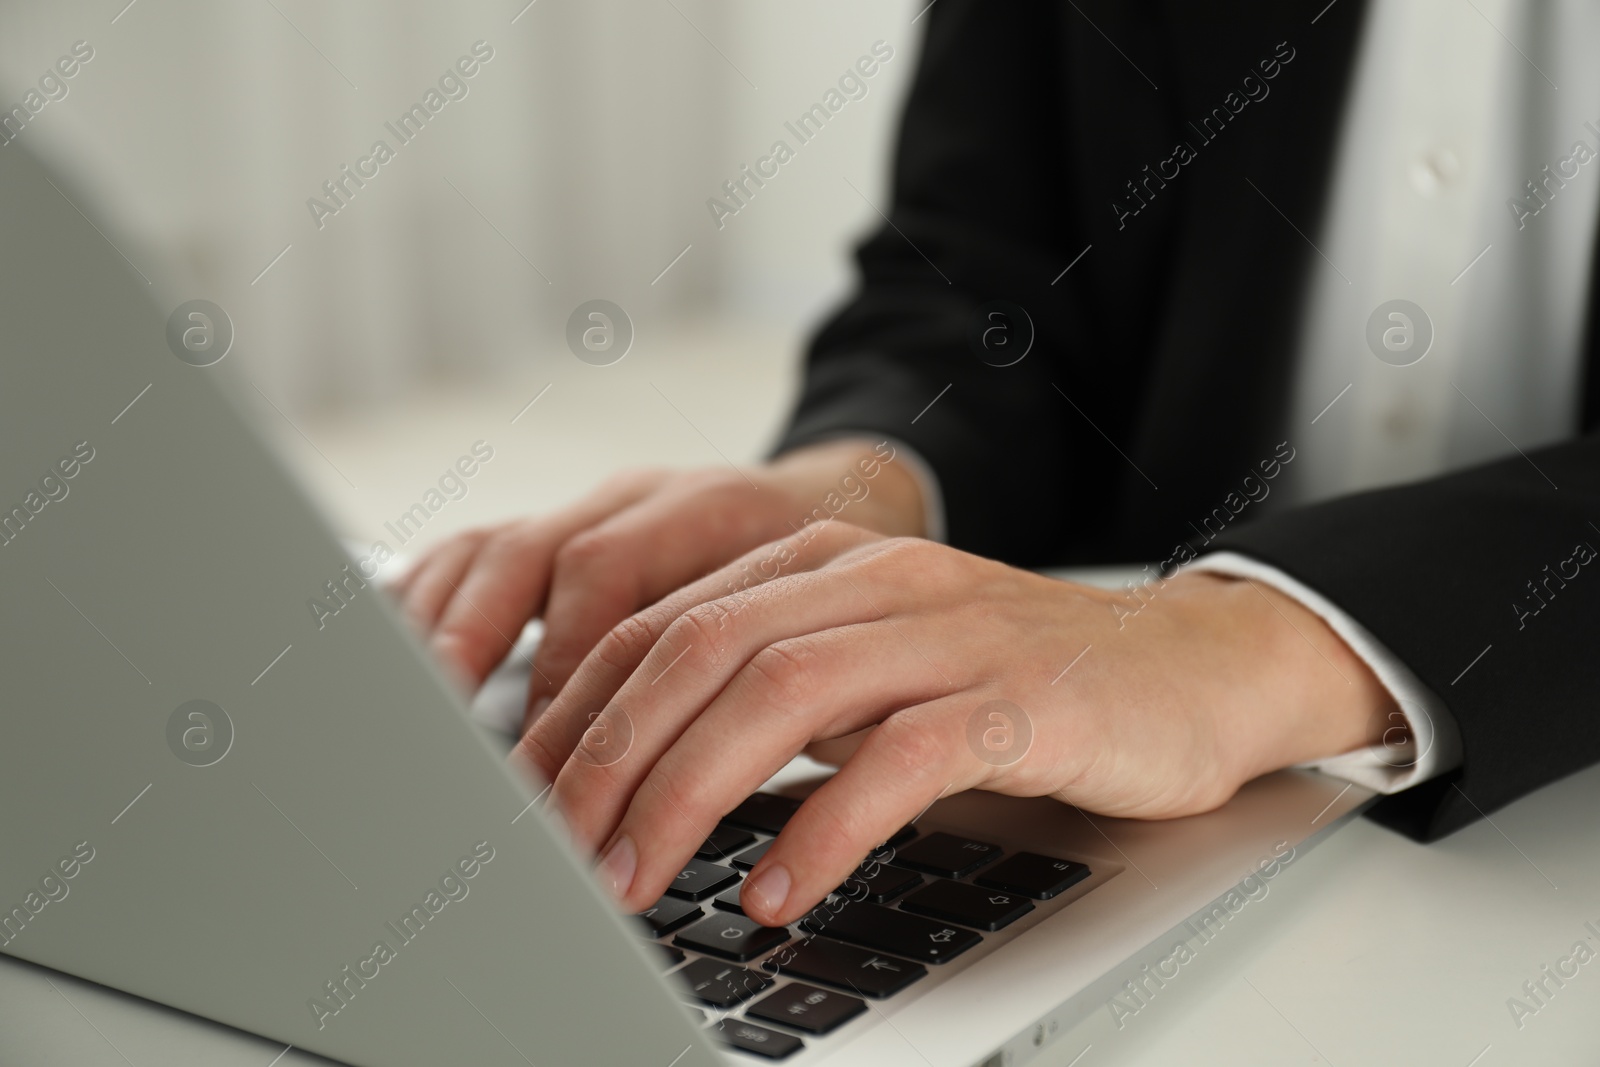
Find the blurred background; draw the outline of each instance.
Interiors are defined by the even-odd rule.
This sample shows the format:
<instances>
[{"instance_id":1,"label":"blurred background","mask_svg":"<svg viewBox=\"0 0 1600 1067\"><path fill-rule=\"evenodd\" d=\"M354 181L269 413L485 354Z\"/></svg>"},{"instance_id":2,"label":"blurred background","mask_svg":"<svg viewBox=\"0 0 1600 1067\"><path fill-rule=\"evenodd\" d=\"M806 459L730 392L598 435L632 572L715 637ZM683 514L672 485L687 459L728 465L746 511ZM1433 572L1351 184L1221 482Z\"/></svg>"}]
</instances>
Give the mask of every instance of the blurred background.
<instances>
[{"instance_id":1,"label":"blurred background","mask_svg":"<svg viewBox=\"0 0 1600 1067\"><path fill-rule=\"evenodd\" d=\"M350 537L365 542L424 495L449 464L484 440L495 457L429 524L423 540L516 512L545 510L578 495L609 471L636 464L707 465L754 461L771 444L792 398L804 334L851 285L850 248L887 210L888 149L915 57L923 0L816 0L787 4L722 0L381 0L94 0L9 0L0 6L0 110L25 109L6 132L65 171L77 206L98 223L164 306L204 298L227 310L237 334L227 359L281 450ZM568 316L589 299L608 299L628 313L635 337L626 357L606 367L579 361L566 344ZM891 53L808 142L789 130L878 42ZM783 140L794 156L719 225L707 199L738 207L722 187ZM394 155L359 187L344 177L383 140ZM421 133L390 130L432 89L439 93ZM71 77L44 81L80 41L93 51ZM454 69L461 58L479 59L471 78ZM334 200L323 184L343 180L346 193Z\"/></svg>"}]
</instances>

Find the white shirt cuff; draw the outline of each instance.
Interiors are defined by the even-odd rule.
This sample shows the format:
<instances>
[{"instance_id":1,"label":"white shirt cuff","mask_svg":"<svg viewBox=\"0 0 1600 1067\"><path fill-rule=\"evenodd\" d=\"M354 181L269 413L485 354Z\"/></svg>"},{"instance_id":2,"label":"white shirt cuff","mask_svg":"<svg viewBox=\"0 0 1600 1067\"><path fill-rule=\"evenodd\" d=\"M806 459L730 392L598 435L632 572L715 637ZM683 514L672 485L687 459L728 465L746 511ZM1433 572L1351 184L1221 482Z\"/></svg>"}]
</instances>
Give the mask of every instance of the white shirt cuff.
<instances>
[{"instance_id":1,"label":"white shirt cuff","mask_svg":"<svg viewBox=\"0 0 1600 1067\"><path fill-rule=\"evenodd\" d=\"M1397 745L1383 744L1299 765L1387 794L1400 792L1458 767L1463 762L1459 730L1446 705L1410 669L1355 620L1317 592L1275 568L1238 553L1221 551L1203 556L1182 569L1258 580L1297 601L1324 620L1373 672L1395 700L1409 728L1409 739Z\"/></svg>"}]
</instances>

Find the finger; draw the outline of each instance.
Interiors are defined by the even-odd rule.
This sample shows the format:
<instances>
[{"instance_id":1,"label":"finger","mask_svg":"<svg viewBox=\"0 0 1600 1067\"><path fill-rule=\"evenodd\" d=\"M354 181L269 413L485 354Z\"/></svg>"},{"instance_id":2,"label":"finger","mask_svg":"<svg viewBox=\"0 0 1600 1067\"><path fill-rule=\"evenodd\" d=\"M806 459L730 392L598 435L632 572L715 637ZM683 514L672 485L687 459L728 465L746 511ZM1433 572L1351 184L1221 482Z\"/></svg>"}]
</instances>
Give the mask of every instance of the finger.
<instances>
[{"instance_id":1,"label":"finger","mask_svg":"<svg viewBox=\"0 0 1600 1067\"><path fill-rule=\"evenodd\" d=\"M589 840L630 840L633 873L606 868L620 897L637 910L660 896L722 818L813 739L848 734L881 720L886 713L946 692L947 685L887 622L873 621L785 639L760 650L658 756L636 743L625 759L608 768L588 766L582 758L568 761L552 794L571 824L577 820ZM605 826L613 809L622 813L614 831ZM582 819L573 819L575 802L582 800Z\"/></svg>"},{"instance_id":2,"label":"finger","mask_svg":"<svg viewBox=\"0 0 1600 1067\"><path fill-rule=\"evenodd\" d=\"M401 575L389 583L389 588L396 597L401 596L421 572L428 567L434 555L448 543L449 539L435 542L416 554Z\"/></svg>"},{"instance_id":3,"label":"finger","mask_svg":"<svg viewBox=\"0 0 1600 1067\"><path fill-rule=\"evenodd\" d=\"M547 711L530 724L517 750L545 780L554 781L585 730L641 665L667 631L684 613L701 608L701 622L710 633L720 630L719 621L743 613L763 595L770 596L772 590L759 586L724 597L729 585L752 561L759 563L775 546L762 546L719 571L696 582L614 626L591 651ZM781 544L792 571L803 573L873 539L873 534L843 526L832 530L824 528L806 541L787 539ZM669 657L685 646L678 643ZM663 661L651 678L667 665Z\"/></svg>"},{"instance_id":4,"label":"finger","mask_svg":"<svg viewBox=\"0 0 1600 1067\"><path fill-rule=\"evenodd\" d=\"M475 688L504 657L522 628L544 602L551 558L561 543L650 492L650 485L642 475L615 480L579 504L548 518L515 522L498 529L484 542L459 580L451 580L451 595L440 612L430 645L437 655L457 668Z\"/></svg>"},{"instance_id":5,"label":"finger","mask_svg":"<svg viewBox=\"0 0 1600 1067\"><path fill-rule=\"evenodd\" d=\"M968 691L894 713L873 730L852 758L805 801L746 880L740 898L746 914L764 925L781 926L800 918L849 878L869 853L940 798L983 783L992 769L966 747L965 719L984 698Z\"/></svg>"},{"instance_id":6,"label":"finger","mask_svg":"<svg viewBox=\"0 0 1600 1067\"><path fill-rule=\"evenodd\" d=\"M721 600L692 607L671 623L637 669L612 698L604 701L594 722L603 728L625 718L633 738L627 760L597 766L586 758L567 758L559 770L551 800L563 811L576 840L593 848L607 839L650 769L744 668L759 658L764 669L783 654L763 652L776 643L869 620L870 608L841 581L818 581L815 574L778 578L732 617ZM530 735L548 734L536 723ZM741 763L753 755L740 752Z\"/></svg>"},{"instance_id":7,"label":"finger","mask_svg":"<svg viewBox=\"0 0 1600 1067\"><path fill-rule=\"evenodd\" d=\"M808 744L804 750L804 755L815 761L837 767L846 762L857 750L869 731L863 730L844 736L823 739Z\"/></svg>"},{"instance_id":8,"label":"finger","mask_svg":"<svg viewBox=\"0 0 1600 1067\"><path fill-rule=\"evenodd\" d=\"M750 486L740 482L708 488L691 484L687 491L661 493L643 500L564 544L554 562L548 606L544 613L547 631L535 656L536 673L529 687L529 716L540 699L552 699L606 632L631 614L712 571L777 535Z\"/></svg>"},{"instance_id":9,"label":"finger","mask_svg":"<svg viewBox=\"0 0 1600 1067\"><path fill-rule=\"evenodd\" d=\"M455 588L482 547L501 527L472 530L437 545L403 578L404 584L395 588L407 616L424 635L431 633L444 606L454 594Z\"/></svg>"},{"instance_id":10,"label":"finger","mask_svg":"<svg viewBox=\"0 0 1600 1067\"><path fill-rule=\"evenodd\" d=\"M559 531L535 520L515 523L490 536L474 555L464 574L454 578L441 576L448 593L429 642L434 654L453 667L475 688L507 655L526 621L536 613L544 593L549 557L554 553Z\"/></svg>"}]
</instances>

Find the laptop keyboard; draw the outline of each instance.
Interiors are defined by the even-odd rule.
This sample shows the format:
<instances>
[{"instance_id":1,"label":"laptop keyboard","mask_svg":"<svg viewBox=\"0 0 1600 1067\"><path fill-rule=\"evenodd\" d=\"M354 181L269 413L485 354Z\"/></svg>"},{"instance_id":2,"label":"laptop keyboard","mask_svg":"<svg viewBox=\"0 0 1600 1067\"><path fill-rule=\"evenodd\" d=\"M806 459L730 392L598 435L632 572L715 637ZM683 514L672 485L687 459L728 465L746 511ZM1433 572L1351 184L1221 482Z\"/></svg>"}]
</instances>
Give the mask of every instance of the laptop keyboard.
<instances>
[{"instance_id":1,"label":"laptop keyboard","mask_svg":"<svg viewBox=\"0 0 1600 1067\"><path fill-rule=\"evenodd\" d=\"M639 915L643 934L659 941L663 969L671 971L690 1000L710 1010L711 1034L725 1045L769 1062L788 1058L805 1048L805 1038L826 1035L867 1012L866 999L885 999L906 990L937 967L981 944L985 933L999 931L1091 875L1084 863L1028 852L1006 853L997 845L942 832L921 834L908 825L874 854L876 870L859 872L823 904L789 928L765 928L744 915L738 900L742 882L801 803L790 798L760 793L751 795L723 820L657 903Z\"/></svg>"}]
</instances>

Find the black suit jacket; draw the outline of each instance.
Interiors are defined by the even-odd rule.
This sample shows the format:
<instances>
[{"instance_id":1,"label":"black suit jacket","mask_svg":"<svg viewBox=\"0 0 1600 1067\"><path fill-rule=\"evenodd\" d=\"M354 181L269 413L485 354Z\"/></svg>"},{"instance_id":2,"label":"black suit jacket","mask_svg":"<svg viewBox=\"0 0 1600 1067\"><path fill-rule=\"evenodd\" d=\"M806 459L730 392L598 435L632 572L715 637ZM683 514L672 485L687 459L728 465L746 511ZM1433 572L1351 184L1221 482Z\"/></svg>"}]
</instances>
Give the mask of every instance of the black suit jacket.
<instances>
[{"instance_id":1,"label":"black suit jacket","mask_svg":"<svg viewBox=\"0 0 1600 1067\"><path fill-rule=\"evenodd\" d=\"M1587 343L1581 439L1446 477L1240 522L1209 543L1197 529L1286 438L1286 395L1312 255L1306 236L1317 233L1364 9L1362 0L1193 4L1182 0L940 1L928 12L925 44L897 143L890 221L859 248L860 290L817 334L808 355L805 387L779 451L852 430L880 431L910 444L932 464L944 495L952 545L1027 566L1172 557L1175 544L1242 550L1293 575L1351 613L1446 701L1463 734L1463 768L1380 802L1373 816L1415 837L1434 838L1600 757L1593 650L1600 633L1600 575L1585 566L1531 622L1512 608L1584 541L1600 547L1600 385L1593 330ZM1013 367L986 366L968 341L981 307L995 299L1025 307L1037 333L1032 352Z\"/></svg>"}]
</instances>

